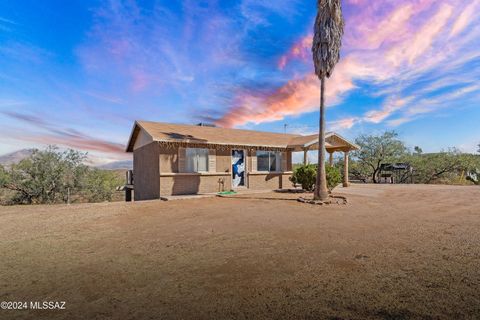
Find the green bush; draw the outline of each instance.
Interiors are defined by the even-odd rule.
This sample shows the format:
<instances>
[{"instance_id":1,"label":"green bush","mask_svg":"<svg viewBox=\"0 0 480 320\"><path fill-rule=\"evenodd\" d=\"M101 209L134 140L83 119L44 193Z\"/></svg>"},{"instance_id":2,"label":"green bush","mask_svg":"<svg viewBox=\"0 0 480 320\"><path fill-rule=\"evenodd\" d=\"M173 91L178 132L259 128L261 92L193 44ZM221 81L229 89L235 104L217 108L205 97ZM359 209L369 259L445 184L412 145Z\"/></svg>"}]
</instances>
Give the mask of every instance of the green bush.
<instances>
[{"instance_id":1,"label":"green bush","mask_svg":"<svg viewBox=\"0 0 480 320\"><path fill-rule=\"evenodd\" d=\"M114 172L91 168L85 165L86 154L73 150L62 151L53 145L43 150L35 150L32 155L7 169L0 165L0 204L50 204L59 203L112 201L115 194L116 187L123 184L123 180Z\"/></svg>"},{"instance_id":2,"label":"green bush","mask_svg":"<svg viewBox=\"0 0 480 320\"><path fill-rule=\"evenodd\" d=\"M288 179L292 182L294 186L301 185L303 190L309 191L313 191L316 179L317 170L317 166L313 164L307 164L309 165L304 165L297 167L294 171L293 175Z\"/></svg>"},{"instance_id":3,"label":"green bush","mask_svg":"<svg viewBox=\"0 0 480 320\"><path fill-rule=\"evenodd\" d=\"M333 166L328 165L327 164L326 169L327 186L330 191L334 189L336 186L342 182L342 176L339 169Z\"/></svg>"},{"instance_id":4,"label":"green bush","mask_svg":"<svg viewBox=\"0 0 480 320\"><path fill-rule=\"evenodd\" d=\"M301 185L303 190L309 191L313 191L315 186L317 171L317 164L309 164L307 165L303 165L296 168L290 180L294 186ZM328 165L326 166L327 186L330 191L338 185L342 180L339 168Z\"/></svg>"},{"instance_id":5,"label":"green bush","mask_svg":"<svg viewBox=\"0 0 480 320\"><path fill-rule=\"evenodd\" d=\"M413 168L413 174L412 179L414 183L435 184L467 184L474 179L476 171L480 169L480 157L476 155L462 153L457 148L453 148L446 151L436 153L420 154L411 154L404 157L400 162L405 162L410 164Z\"/></svg>"},{"instance_id":6,"label":"green bush","mask_svg":"<svg viewBox=\"0 0 480 320\"><path fill-rule=\"evenodd\" d=\"M122 185L123 181L115 172L93 168L86 173L84 178L84 182L82 190L84 196L88 202L95 202L112 201L117 186Z\"/></svg>"},{"instance_id":7,"label":"green bush","mask_svg":"<svg viewBox=\"0 0 480 320\"><path fill-rule=\"evenodd\" d=\"M50 146L43 151L35 150L31 156L10 167L9 170L2 169L0 173L0 187L10 190L14 193L10 201L16 204L48 204L60 202L67 202L69 195L78 191L81 187L81 179L88 168L82 163L86 158L86 154L72 150L60 151L56 146Z\"/></svg>"}]
</instances>

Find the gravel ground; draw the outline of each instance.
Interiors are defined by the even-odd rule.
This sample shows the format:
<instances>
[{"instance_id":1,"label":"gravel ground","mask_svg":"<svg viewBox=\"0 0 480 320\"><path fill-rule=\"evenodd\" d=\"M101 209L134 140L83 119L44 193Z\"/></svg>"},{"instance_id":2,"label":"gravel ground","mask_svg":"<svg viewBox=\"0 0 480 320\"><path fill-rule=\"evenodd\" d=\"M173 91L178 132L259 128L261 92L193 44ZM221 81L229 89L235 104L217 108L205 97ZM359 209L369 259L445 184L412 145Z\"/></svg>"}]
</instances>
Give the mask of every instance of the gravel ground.
<instances>
[{"instance_id":1,"label":"gravel ground","mask_svg":"<svg viewBox=\"0 0 480 320\"><path fill-rule=\"evenodd\" d=\"M296 202L297 194L257 194L226 198L209 198L167 202L159 201L49 206L0 207L0 301L66 301L65 310L0 310L0 319L417 319L480 319L480 187L394 185L355 185L347 189L339 188L335 193L348 196L347 206L316 206Z\"/></svg>"}]
</instances>

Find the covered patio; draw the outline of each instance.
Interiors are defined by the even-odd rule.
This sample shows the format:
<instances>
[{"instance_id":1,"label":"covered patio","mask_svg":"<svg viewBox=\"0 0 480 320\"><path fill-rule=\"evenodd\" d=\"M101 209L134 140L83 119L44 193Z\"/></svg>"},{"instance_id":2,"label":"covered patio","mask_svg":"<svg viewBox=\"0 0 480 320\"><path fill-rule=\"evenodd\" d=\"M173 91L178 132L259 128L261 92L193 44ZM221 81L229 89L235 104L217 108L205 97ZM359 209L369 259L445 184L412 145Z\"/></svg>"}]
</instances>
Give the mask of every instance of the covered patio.
<instances>
[{"instance_id":1,"label":"covered patio","mask_svg":"<svg viewBox=\"0 0 480 320\"><path fill-rule=\"evenodd\" d=\"M343 178L343 187L349 187L350 184L349 179L349 152L360 149L360 147L344 138L338 134L333 132L328 132L325 137L326 143L326 151L329 156L329 164L333 166L333 158L335 152L342 152L343 154L344 167ZM308 165L308 151L314 150L318 150L319 146L318 141L318 134L298 137L291 141L288 147L292 149L293 152L303 152L303 163Z\"/></svg>"}]
</instances>

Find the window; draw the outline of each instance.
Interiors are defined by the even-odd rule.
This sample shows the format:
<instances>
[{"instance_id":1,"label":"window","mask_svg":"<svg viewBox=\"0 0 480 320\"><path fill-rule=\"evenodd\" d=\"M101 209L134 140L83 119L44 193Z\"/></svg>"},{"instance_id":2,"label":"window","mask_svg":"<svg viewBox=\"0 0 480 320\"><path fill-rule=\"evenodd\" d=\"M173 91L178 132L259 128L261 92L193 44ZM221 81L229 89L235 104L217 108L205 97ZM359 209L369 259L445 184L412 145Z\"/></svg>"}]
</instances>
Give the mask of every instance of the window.
<instances>
[{"instance_id":1,"label":"window","mask_svg":"<svg viewBox=\"0 0 480 320\"><path fill-rule=\"evenodd\" d=\"M257 154L257 171L261 171L276 172L281 171L281 153L279 152L267 151L257 151L256 156Z\"/></svg>"},{"instance_id":2,"label":"window","mask_svg":"<svg viewBox=\"0 0 480 320\"><path fill-rule=\"evenodd\" d=\"M186 148L186 172L208 172L208 153L209 155L208 149L196 148Z\"/></svg>"}]
</instances>

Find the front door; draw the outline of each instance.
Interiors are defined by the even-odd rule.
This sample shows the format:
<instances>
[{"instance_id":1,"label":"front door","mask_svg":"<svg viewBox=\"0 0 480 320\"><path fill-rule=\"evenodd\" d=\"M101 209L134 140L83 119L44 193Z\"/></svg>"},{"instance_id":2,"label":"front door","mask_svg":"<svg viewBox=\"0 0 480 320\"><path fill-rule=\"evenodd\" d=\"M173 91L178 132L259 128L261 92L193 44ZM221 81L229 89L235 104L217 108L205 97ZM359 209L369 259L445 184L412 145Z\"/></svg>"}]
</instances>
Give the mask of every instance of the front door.
<instances>
[{"instance_id":1,"label":"front door","mask_svg":"<svg viewBox=\"0 0 480 320\"><path fill-rule=\"evenodd\" d=\"M242 186L245 186L245 151L243 150L232 150L232 187L234 188Z\"/></svg>"}]
</instances>

